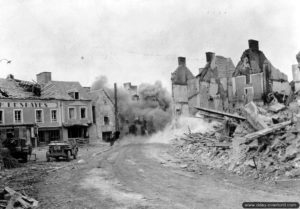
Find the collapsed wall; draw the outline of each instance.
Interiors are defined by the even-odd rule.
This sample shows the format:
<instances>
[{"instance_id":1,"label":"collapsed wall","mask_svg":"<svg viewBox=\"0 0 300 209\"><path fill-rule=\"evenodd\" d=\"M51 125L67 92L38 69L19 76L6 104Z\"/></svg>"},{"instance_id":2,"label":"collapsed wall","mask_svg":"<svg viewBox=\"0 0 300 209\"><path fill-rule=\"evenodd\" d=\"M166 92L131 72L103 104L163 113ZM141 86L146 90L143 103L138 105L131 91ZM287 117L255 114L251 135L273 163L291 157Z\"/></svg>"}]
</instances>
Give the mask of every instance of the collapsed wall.
<instances>
[{"instance_id":1,"label":"collapsed wall","mask_svg":"<svg viewBox=\"0 0 300 209\"><path fill-rule=\"evenodd\" d=\"M200 168L203 164L213 168L223 169L241 175L245 175L266 180L271 180L286 179L300 177L300 117L296 116L299 108L287 107L278 103L268 106L257 106L252 101L243 108L243 117L237 118L237 120L224 117L223 123L216 127L214 131L198 133L190 133L180 137L174 148L177 156L181 158L188 158L193 160L189 167Z\"/></svg>"},{"instance_id":2,"label":"collapsed wall","mask_svg":"<svg viewBox=\"0 0 300 209\"><path fill-rule=\"evenodd\" d=\"M190 103L191 107L201 107L213 109L218 110L228 110L229 104L229 99L231 96L232 87L231 78L235 67L231 59L216 55L212 52L206 52L206 60L207 62L204 68L199 68L199 73L195 78L188 81L188 96Z\"/></svg>"},{"instance_id":3,"label":"collapsed wall","mask_svg":"<svg viewBox=\"0 0 300 209\"><path fill-rule=\"evenodd\" d=\"M239 61L233 74L233 97L231 102L237 104L245 102L246 103L253 101L259 102L266 101L267 97L271 94L287 96L290 94L291 90L286 74L282 73L279 69L275 68L267 58L263 52L259 50L259 42L255 40L248 40L249 49L245 50L242 55L240 61Z\"/></svg>"}]
</instances>

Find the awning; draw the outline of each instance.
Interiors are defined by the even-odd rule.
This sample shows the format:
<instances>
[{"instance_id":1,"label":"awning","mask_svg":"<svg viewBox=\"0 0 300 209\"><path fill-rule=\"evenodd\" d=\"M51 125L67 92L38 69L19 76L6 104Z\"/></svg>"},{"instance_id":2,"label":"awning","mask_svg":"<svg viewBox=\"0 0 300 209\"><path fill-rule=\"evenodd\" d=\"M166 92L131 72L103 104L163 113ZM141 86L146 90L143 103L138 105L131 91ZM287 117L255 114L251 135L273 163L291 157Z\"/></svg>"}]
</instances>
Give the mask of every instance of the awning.
<instances>
[{"instance_id":1,"label":"awning","mask_svg":"<svg viewBox=\"0 0 300 209\"><path fill-rule=\"evenodd\" d=\"M92 124L88 123L63 123L63 127L77 127L75 126L80 127L87 127Z\"/></svg>"},{"instance_id":2,"label":"awning","mask_svg":"<svg viewBox=\"0 0 300 209\"><path fill-rule=\"evenodd\" d=\"M0 124L0 128L14 127L27 126L32 126L33 127L37 125L34 123L21 123L19 124Z\"/></svg>"}]
</instances>

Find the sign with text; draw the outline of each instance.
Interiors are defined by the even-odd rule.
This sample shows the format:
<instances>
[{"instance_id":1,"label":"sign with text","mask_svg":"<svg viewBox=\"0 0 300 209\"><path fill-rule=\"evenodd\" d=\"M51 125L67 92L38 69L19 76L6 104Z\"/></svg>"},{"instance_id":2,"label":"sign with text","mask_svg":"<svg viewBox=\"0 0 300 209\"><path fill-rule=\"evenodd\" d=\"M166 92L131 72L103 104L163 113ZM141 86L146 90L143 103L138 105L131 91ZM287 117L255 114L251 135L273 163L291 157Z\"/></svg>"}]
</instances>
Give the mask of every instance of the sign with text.
<instances>
[{"instance_id":1,"label":"sign with text","mask_svg":"<svg viewBox=\"0 0 300 209\"><path fill-rule=\"evenodd\" d=\"M52 102L53 103L49 102L0 102L0 108L56 108L57 106L57 104Z\"/></svg>"}]
</instances>

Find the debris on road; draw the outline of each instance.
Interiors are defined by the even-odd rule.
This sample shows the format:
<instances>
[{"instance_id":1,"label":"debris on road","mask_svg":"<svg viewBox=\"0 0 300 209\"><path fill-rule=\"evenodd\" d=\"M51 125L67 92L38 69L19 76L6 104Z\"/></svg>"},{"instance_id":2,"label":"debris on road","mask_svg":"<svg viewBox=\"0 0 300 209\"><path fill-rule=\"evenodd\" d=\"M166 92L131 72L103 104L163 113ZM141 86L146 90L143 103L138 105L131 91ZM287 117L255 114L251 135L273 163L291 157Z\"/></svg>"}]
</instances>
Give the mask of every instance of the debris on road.
<instances>
[{"instance_id":1,"label":"debris on road","mask_svg":"<svg viewBox=\"0 0 300 209\"><path fill-rule=\"evenodd\" d=\"M265 106L257 106L253 101L241 108L242 116L246 119L223 117L224 123L219 127L215 127L216 132L210 133L187 133L177 139L181 139L173 144L177 156L184 159L188 158L193 162L190 166L199 166L202 164L231 171L239 175L244 175L256 177L266 180L276 180L280 178L295 178L300 177L300 140L299 117L294 117L298 112L282 104L276 103L272 103L269 107ZM219 110L217 114L223 115Z\"/></svg>"},{"instance_id":2,"label":"debris on road","mask_svg":"<svg viewBox=\"0 0 300 209\"><path fill-rule=\"evenodd\" d=\"M38 201L34 199L20 193L6 186L2 192L0 192L0 208L11 209L17 208L20 209L33 209L38 207Z\"/></svg>"}]
</instances>

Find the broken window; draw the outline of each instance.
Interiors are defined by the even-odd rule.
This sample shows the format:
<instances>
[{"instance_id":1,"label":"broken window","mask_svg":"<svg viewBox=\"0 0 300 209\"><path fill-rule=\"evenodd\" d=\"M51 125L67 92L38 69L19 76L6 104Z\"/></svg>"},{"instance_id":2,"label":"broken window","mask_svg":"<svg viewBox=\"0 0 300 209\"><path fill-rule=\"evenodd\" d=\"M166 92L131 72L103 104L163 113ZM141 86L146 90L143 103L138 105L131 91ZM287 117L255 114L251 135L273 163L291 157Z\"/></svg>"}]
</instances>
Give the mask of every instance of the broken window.
<instances>
[{"instance_id":1,"label":"broken window","mask_svg":"<svg viewBox=\"0 0 300 209\"><path fill-rule=\"evenodd\" d=\"M22 123L22 110L14 110L14 122L17 123Z\"/></svg>"},{"instance_id":2,"label":"broken window","mask_svg":"<svg viewBox=\"0 0 300 209\"><path fill-rule=\"evenodd\" d=\"M79 92L75 92L75 99L79 99Z\"/></svg>"},{"instance_id":3,"label":"broken window","mask_svg":"<svg viewBox=\"0 0 300 209\"><path fill-rule=\"evenodd\" d=\"M41 110L36 110L35 113L36 113L36 117L35 118L37 123L42 122L43 122L43 114L42 116L43 111Z\"/></svg>"},{"instance_id":4,"label":"broken window","mask_svg":"<svg viewBox=\"0 0 300 209\"><path fill-rule=\"evenodd\" d=\"M70 96L74 99L79 99L79 92L78 92L73 91L68 93L69 95Z\"/></svg>"},{"instance_id":5,"label":"broken window","mask_svg":"<svg viewBox=\"0 0 300 209\"><path fill-rule=\"evenodd\" d=\"M53 122L57 122L57 110L51 110L51 121Z\"/></svg>"},{"instance_id":6,"label":"broken window","mask_svg":"<svg viewBox=\"0 0 300 209\"><path fill-rule=\"evenodd\" d=\"M71 107L70 109L69 107L69 119L75 119L75 108Z\"/></svg>"},{"instance_id":7,"label":"broken window","mask_svg":"<svg viewBox=\"0 0 300 209\"><path fill-rule=\"evenodd\" d=\"M111 139L112 133L113 132L102 132L102 139L105 141L109 141Z\"/></svg>"},{"instance_id":8,"label":"broken window","mask_svg":"<svg viewBox=\"0 0 300 209\"><path fill-rule=\"evenodd\" d=\"M0 110L0 124L3 124L4 122L4 111L2 110Z\"/></svg>"},{"instance_id":9,"label":"broken window","mask_svg":"<svg viewBox=\"0 0 300 209\"><path fill-rule=\"evenodd\" d=\"M87 108L83 107L80 109L80 113L81 119L85 119L86 117L86 109Z\"/></svg>"},{"instance_id":10,"label":"broken window","mask_svg":"<svg viewBox=\"0 0 300 209\"><path fill-rule=\"evenodd\" d=\"M104 116L104 123L105 125L109 125L109 117L108 116Z\"/></svg>"}]
</instances>

